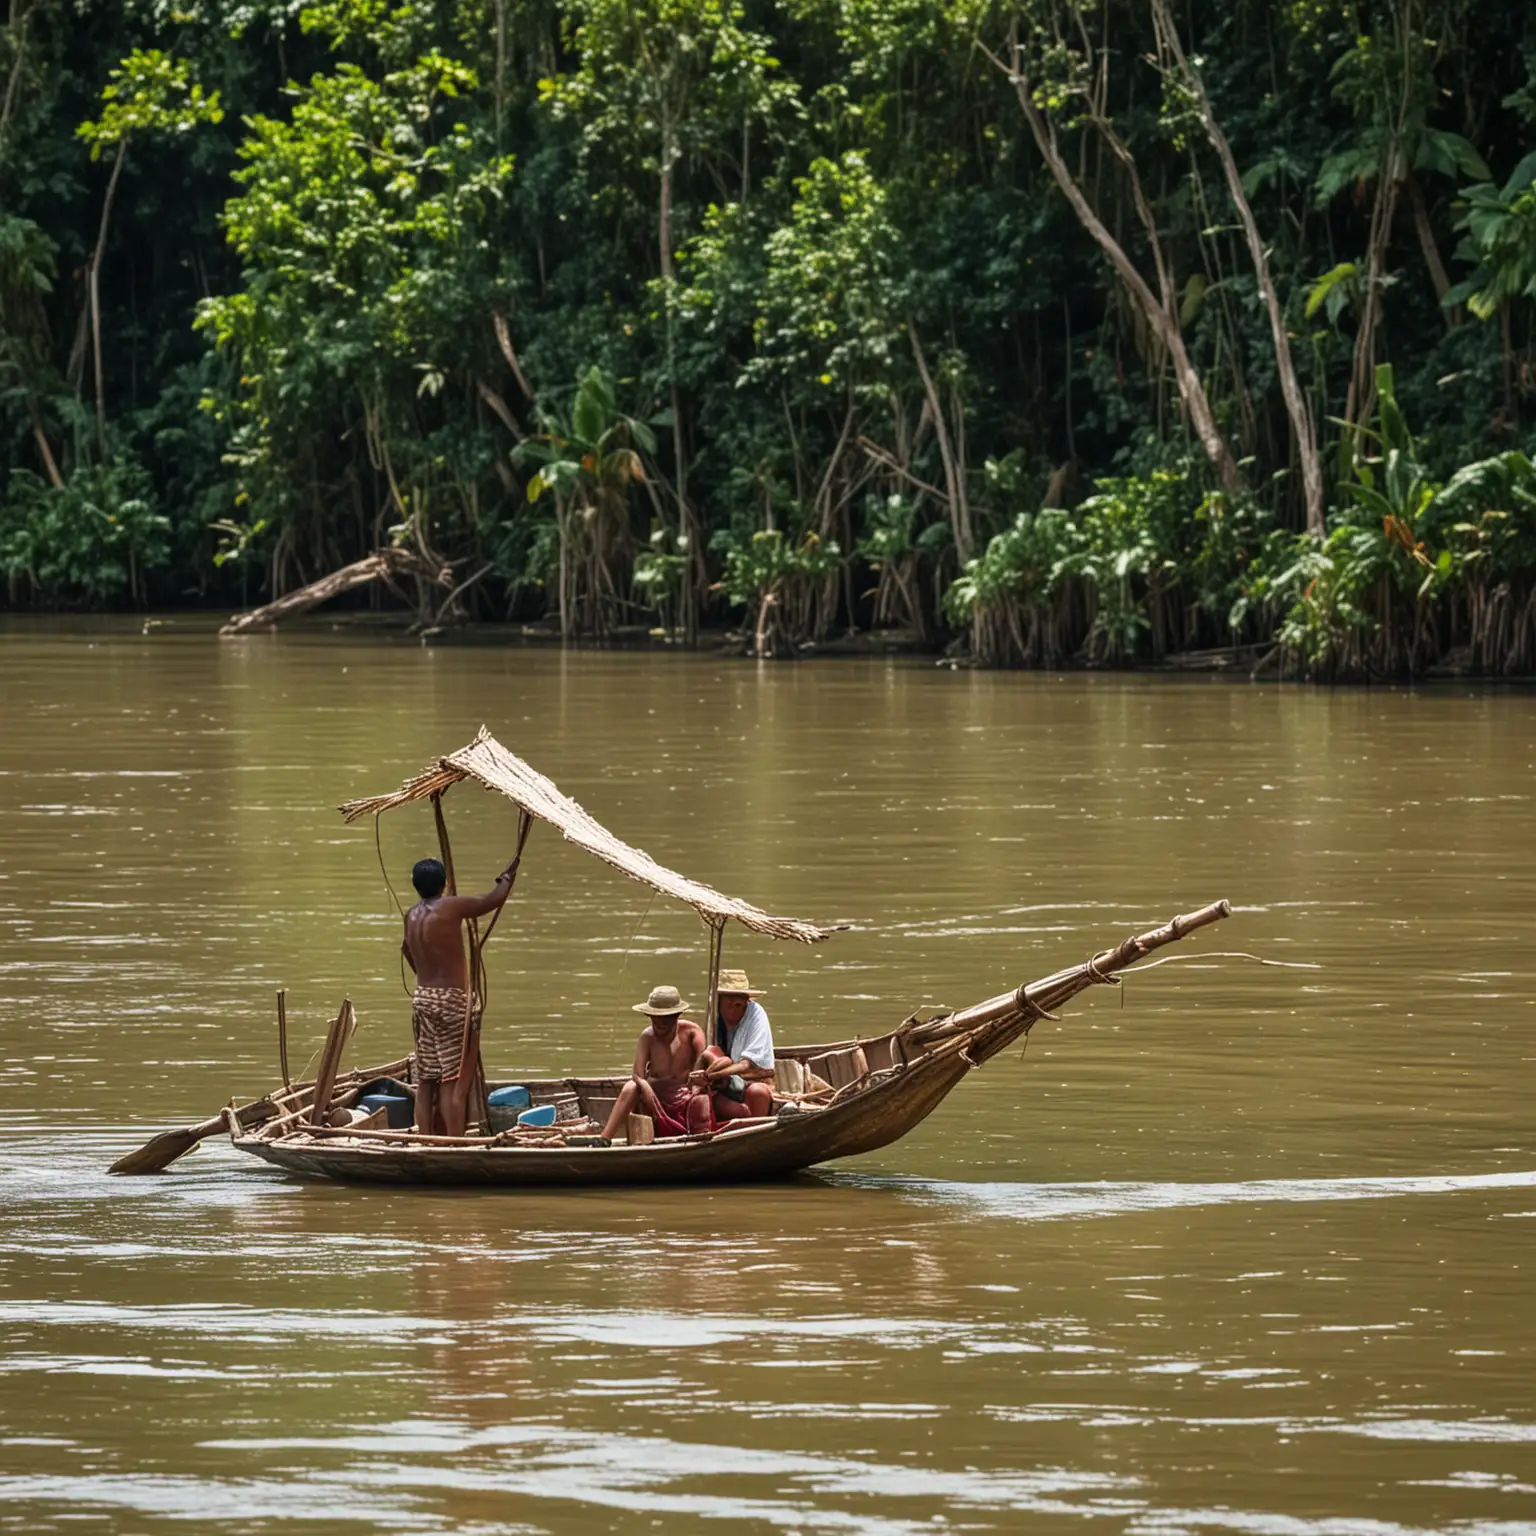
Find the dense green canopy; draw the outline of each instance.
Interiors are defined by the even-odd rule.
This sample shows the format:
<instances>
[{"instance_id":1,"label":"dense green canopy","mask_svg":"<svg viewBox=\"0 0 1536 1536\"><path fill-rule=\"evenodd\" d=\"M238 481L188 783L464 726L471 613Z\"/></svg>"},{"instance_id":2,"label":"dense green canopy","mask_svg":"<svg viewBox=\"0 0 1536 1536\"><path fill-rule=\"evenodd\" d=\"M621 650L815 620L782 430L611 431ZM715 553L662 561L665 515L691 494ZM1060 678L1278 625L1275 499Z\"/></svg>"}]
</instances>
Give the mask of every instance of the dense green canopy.
<instances>
[{"instance_id":1,"label":"dense green canopy","mask_svg":"<svg viewBox=\"0 0 1536 1536\"><path fill-rule=\"evenodd\" d=\"M637 625L739 622L767 654L845 629L895 626L994 663L1120 662L1205 647L1276 643L1285 664L1320 674L1402 673L1446 661L1488 671L1536 671L1536 77L1536 10L1522 0L1072 0L370 0L165 6L14 0L0 29L0 552L12 606L258 602L396 541L453 578L398 592L428 622L467 616L547 619L575 638Z\"/></svg>"}]
</instances>

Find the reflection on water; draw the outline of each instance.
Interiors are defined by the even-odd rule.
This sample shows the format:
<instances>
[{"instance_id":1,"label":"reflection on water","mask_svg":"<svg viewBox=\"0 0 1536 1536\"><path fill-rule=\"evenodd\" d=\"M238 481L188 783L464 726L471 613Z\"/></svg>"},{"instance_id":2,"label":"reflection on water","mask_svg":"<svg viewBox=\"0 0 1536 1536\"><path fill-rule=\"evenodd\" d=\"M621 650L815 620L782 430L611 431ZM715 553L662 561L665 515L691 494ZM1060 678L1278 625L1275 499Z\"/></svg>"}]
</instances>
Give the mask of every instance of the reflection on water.
<instances>
[{"instance_id":1,"label":"reflection on water","mask_svg":"<svg viewBox=\"0 0 1536 1536\"><path fill-rule=\"evenodd\" d=\"M5 629L0 756L0 1060L0 1528L519 1532L741 1528L902 1536L953 1529L1348 1536L1536 1532L1530 1243L1536 1232L1536 1148L1530 1132L1530 702L1513 694L1323 694L1122 678L947 677L907 664L761 669L707 659L434 650L326 636L218 647L196 634ZM274 1077L273 989L288 986L298 1066L344 990L357 1000L370 1059L393 1056L406 1032L393 917L367 829L344 829L328 806L397 780L485 720L641 847L767 907L856 926L818 950L732 937L784 1035L807 1040L887 1027L920 1004L961 1004L1068 963L1135 926L1225 894L1240 915L1189 945L1319 963L1316 972L1180 962L1089 1001L971 1079L919 1131L876 1156L760 1189L406 1194L298 1183L214 1143L159 1180L110 1180L101 1170L150 1126L195 1118ZM492 955L491 1059L510 1073L613 1067L630 1053L633 1000L659 981L702 982L700 925L539 832ZM513 820L488 797L448 798L461 864L487 881L504 860ZM382 840L396 883L431 831L402 815Z\"/></svg>"}]
</instances>

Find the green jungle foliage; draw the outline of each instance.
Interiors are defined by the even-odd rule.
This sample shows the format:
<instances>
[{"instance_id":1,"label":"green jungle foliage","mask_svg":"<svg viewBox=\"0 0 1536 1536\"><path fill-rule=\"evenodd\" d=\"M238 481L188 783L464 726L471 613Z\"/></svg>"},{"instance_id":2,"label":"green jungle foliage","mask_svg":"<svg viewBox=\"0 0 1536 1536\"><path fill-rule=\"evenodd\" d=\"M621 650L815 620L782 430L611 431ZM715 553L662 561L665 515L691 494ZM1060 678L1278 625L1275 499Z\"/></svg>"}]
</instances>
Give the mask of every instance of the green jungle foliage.
<instances>
[{"instance_id":1,"label":"green jungle foliage","mask_svg":"<svg viewBox=\"0 0 1536 1536\"><path fill-rule=\"evenodd\" d=\"M405 550L391 588L352 600L414 605L420 625L512 617L578 640L736 625L759 655L785 655L850 630L893 629L991 665L1121 665L1231 647L1295 676L1536 673L1536 8L1522 0L826 0L127 0L10 0L0 27L0 590L10 607L245 606L277 597L391 544Z\"/></svg>"}]
</instances>

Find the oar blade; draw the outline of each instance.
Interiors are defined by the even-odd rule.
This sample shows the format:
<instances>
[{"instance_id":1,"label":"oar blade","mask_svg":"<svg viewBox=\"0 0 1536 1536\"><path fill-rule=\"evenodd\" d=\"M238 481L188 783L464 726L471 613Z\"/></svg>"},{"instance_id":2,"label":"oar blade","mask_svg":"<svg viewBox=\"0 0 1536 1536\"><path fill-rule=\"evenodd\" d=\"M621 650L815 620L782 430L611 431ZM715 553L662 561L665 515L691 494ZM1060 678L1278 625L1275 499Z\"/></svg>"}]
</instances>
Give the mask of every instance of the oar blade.
<instances>
[{"instance_id":1,"label":"oar blade","mask_svg":"<svg viewBox=\"0 0 1536 1536\"><path fill-rule=\"evenodd\" d=\"M146 1175L162 1171L179 1158L194 1149L204 1137L221 1128L224 1123L222 1118L195 1126L185 1127L159 1133L138 1149L125 1155L112 1164L107 1172L122 1175Z\"/></svg>"}]
</instances>

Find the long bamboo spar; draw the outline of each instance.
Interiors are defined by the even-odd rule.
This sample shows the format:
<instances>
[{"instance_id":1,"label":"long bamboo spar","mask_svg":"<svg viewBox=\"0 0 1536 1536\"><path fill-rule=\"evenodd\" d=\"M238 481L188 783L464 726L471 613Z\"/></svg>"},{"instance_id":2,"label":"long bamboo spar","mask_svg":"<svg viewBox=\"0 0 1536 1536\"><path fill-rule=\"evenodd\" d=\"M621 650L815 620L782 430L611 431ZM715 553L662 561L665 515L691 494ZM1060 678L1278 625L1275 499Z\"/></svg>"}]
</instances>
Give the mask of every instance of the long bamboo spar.
<instances>
[{"instance_id":1,"label":"long bamboo spar","mask_svg":"<svg viewBox=\"0 0 1536 1536\"><path fill-rule=\"evenodd\" d=\"M1121 944L1096 954L1092 959L950 1015L914 1027L908 1037L917 1043L927 1045L1016 1017L1030 1018L1059 1006L1089 986L1125 970L1156 950L1231 915L1231 905L1225 898L1190 913L1178 915L1159 928L1125 939Z\"/></svg>"}]
</instances>

